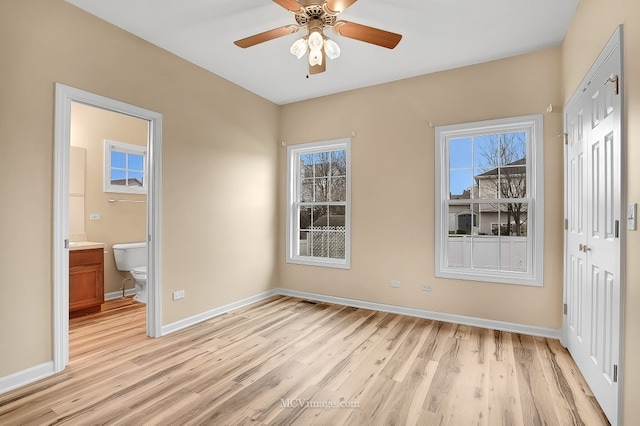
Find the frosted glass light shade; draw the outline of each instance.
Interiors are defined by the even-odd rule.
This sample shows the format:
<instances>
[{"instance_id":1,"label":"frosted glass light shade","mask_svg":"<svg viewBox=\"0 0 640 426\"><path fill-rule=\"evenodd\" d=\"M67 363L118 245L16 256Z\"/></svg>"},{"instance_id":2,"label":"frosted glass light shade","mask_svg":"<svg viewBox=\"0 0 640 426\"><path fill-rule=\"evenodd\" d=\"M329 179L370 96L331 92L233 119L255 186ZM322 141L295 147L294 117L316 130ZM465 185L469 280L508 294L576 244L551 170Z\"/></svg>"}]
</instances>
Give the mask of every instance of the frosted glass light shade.
<instances>
[{"instance_id":1,"label":"frosted glass light shade","mask_svg":"<svg viewBox=\"0 0 640 426\"><path fill-rule=\"evenodd\" d=\"M314 31L309 35L308 40L308 45L310 50L314 51L319 51L322 49L323 45L323 39L322 35L318 32Z\"/></svg>"},{"instance_id":2,"label":"frosted glass light shade","mask_svg":"<svg viewBox=\"0 0 640 426\"><path fill-rule=\"evenodd\" d=\"M290 52L299 59L307 52L307 42L305 38L301 38L293 43L290 49Z\"/></svg>"},{"instance_id":3,"label":"frosted glass light shade","mask_svg":"<svg viewBox=\"0 0 640 426\"><path fill-rule=\"evenodd\" d=\"M322 65L322 54L320 50L311 50L309 53L309 63L311 66L318 65Z\"/></svg>"},{"instance_id":4,"label":"frosted glass light shade","mask_svg":"<svg viewBox=\"0 0 640 426\"><path fill-rule=\"evenodd\" d=\"M329 39L326 39L324 43L324 49L326 54L329 59L335 59L339 57L341 52L340 53L340 48L337 43Z\"/></svg>"}]
</instances>

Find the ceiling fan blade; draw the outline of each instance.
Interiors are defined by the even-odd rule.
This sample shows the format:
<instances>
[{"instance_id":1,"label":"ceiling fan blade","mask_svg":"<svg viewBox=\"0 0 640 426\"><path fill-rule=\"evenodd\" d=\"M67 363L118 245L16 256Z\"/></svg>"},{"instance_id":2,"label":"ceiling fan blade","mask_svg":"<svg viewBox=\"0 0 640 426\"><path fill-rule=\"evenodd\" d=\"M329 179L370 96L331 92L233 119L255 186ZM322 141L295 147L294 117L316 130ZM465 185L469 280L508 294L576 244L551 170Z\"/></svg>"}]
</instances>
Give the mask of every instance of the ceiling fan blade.
<instances>
[{"instance_id":1,"label":"ceiling fan blade","mask_svg":"<svg viewBox=\"0 0 640 426\"><path fill-rule=\"evenodd\" d=\"M300 4L294 0L272 0L276 3L282 7L294 13L297 13L303 10Z\"/></svg>"},{"instance_id":2,"label":"ceiling fan blade","mask_svg":"<svg viewBox=\"0 0 640 426\"><path fill-rule=\"evenodd\" d=\"M326 65L327 59L324 50L322 50L322 61L321 65L310 65L309 68L309 74L312 75L321 73L326 71Z\"/></svg>"},{"instance_id":3,"label":"ceiling fan blade","mask_svg":"<svg viewBox=\"0 0 640 426\"><path fill-rule=\"evenodd\" d=\"M299 29L299 27L294 25L289 25L282 27L263 32L234 42L238 46L242 48L246 48L280 37L297 32Z\"/></svg>"},{"instance_id":4,"label":"ceiling fan blade","mask_svg":"<svg viewBox=\"0 0 640 426\"><path fill-rule=\"evenodd\" d=\"M358 0L326 0L326 8L330 10L332 12L336 14L343 12L346 9Z\"/></svg>"},{"instance_id":5,"label":"ceiling fan blade","mask_svg":"<svg viewBox=\"0 0 640 426\"><path fill-rule=\"evenodd\" d=\"M333 28L336 33L342 36L365 42L391 49L395 48L402 38L402 35L375 28L346 21L337 21Z\"/></svg>"}]
</instances>

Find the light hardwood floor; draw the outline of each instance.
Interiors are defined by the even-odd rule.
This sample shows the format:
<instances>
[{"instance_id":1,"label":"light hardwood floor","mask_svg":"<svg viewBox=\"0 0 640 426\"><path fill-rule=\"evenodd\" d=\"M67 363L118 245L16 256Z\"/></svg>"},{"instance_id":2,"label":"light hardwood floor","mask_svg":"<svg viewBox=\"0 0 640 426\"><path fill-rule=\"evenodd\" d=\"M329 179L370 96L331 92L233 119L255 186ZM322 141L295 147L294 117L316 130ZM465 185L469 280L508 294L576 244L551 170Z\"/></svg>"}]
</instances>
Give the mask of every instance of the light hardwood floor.
<instances>
[{"instance_id":1,"label":"light hardwood floor","mask_svg":"<svg viewBox=\"0 0 640 426\"><path fill-rule=\"evenodd\" d=\"M73 320L70 324L71 362L63 373L0 396L0 425L70 424L175 425L189 424L230 425L264 424L373 425L390 424L453 425L607 425L606 419L566 350L557 341L342 306L277 296L158 339L147 338L144 333L145 309L129 299L107 303L103 313Z\"/></svg>"}]
</instances>

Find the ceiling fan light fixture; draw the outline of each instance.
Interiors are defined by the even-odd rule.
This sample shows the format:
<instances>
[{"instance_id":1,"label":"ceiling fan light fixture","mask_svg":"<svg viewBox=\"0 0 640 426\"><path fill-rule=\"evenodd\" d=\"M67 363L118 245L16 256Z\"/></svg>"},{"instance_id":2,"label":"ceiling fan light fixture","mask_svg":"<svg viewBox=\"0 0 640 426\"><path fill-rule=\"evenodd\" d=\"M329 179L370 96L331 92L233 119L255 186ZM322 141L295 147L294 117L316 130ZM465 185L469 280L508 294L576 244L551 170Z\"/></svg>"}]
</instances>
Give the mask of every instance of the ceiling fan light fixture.
<instances>
[{"instance_id":1,"label":"ceiling fan light fixture","mask_svg":"<svg viewBox=\"0 0 640 426\"><path fill-rule=\"evenodd\" d=\"M316 31L312 31L309 36L308 39L308 45L310 50L313 51L319 51L322 49L323 45L323 38L320 32Z\"/></svg>"},{"instance_id":2,"label":"ceiling fan light fixture","mask_svg":"<svg viewBox=\"0 0 640 426\"><path fill-rule=\"evenodd\" d=\"M303 56L304 56L307 51L307 41L305 38L301 38L294 42L290 48L290 52L299 59Z\"/></svg>"},{"instance_id":3,"label":"ceiling fan light fixture","mask_svg":"<svg viewBox=\"0 0 640 426\"><path fill-rule=\"evenodd\" d=\"M340 48L338 44L332 40L327 38L324 42L324 50L328 58L332 60L337 58L339 57L341 52Z\"/></svg>"},{"instance_id":4,"label":"ceiling fan light fixture","mask_svg":"<svg viewBox=\"0 0 640 426\"><path fill-rule=\"evenodd\" d=\"M309 64L312 66L318 66L322 65L322 55L321 50L311 50L309 53Z\"/></svg>"}]
</instances>

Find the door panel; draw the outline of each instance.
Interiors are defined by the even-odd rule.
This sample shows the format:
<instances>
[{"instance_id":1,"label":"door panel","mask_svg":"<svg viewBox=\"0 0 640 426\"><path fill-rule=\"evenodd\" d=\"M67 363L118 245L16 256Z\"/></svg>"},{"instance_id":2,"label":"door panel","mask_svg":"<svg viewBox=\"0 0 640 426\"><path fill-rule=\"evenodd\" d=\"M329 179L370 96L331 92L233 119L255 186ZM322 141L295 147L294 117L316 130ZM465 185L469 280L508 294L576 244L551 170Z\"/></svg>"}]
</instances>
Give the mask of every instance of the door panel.
<instances>
[{"instance_id":1,"label":"door panel","mask_svg":"<svg viewBox=\"0 0 640 426\"><path fill-rule=\"evenodd\" d=\"M619 363L621 295L620 267L621 263L620 221L621 203L621 96L616 94L617 82L613 76L620 76L620 48L619 43L592 76L565 112L566 129L568 140L566 151L566 216L568 220L565 235L565 300L567 307L563 326L565 343L594 394L612 424L617 424L618 408L618 386L615 369Z\"/></svg>"}]
</instances>

